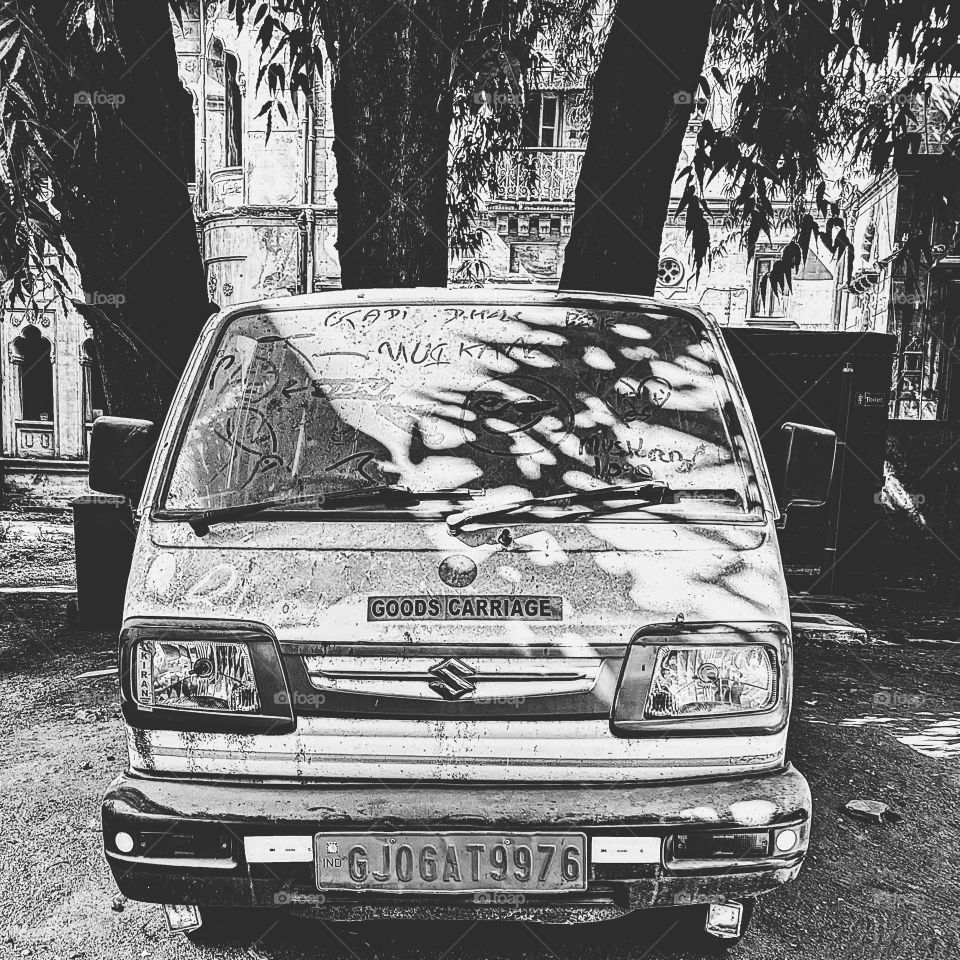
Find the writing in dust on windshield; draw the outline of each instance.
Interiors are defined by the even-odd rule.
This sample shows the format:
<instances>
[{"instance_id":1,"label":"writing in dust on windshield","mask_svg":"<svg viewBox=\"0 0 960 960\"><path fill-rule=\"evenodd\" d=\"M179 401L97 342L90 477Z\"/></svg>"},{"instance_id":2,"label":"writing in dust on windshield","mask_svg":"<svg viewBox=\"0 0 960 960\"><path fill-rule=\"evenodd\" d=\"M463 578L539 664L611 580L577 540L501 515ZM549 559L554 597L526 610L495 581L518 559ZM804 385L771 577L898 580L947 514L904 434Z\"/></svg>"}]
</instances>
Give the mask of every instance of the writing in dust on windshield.
<instances>
[{"instance_id":1,"label":"writing in dust on windshield","mask_svg":"<svg viewBox=\"0 0 960 960\"><path fill-rule=\"evenodd\" d=\"M416 620L562 620L562 601L560 597L501 595L477 596L440 596L369 597L367 621Z\"/></svg>"}]
</instances>

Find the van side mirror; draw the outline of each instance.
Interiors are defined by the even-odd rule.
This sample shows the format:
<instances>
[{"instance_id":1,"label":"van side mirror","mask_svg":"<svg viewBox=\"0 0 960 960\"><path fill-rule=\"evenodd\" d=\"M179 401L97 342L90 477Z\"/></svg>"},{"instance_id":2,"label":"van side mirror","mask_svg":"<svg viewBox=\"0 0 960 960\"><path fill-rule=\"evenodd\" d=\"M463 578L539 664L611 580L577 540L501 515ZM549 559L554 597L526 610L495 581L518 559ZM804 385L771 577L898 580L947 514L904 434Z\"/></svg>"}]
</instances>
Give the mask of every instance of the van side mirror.
<instances>
[{"instance_id":1,"label":"van side mirror","mask_svg":"<svg viewBox=\"0 0 960 960\"><path fill-rule=\"evenodd\" d=\"M89 460L89 486L97 492L128 497L134 504L138 501L144 485L157 440L155 425L151 421L119 417L101 416L92 425Z\"/></svg>"},{"instance_id":2,"label":"van side mirror","mask_svg":"<svg viewBox=\"0 0 960 960\"><path fill-rule=\"evenodd\" d=\"M837 443L836 434L831 430L787 421L781 426L786 451L780 501L784 512L792 506L823 506L827 500L833 475Z\"/></svg>"}]
</instances>

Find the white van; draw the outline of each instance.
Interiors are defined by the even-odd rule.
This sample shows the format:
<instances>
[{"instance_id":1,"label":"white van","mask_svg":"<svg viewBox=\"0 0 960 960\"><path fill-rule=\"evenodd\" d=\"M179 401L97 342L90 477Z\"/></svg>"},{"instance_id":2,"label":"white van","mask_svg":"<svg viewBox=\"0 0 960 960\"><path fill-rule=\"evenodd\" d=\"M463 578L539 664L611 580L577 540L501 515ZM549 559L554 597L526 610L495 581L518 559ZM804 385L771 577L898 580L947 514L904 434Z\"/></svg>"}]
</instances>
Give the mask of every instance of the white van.
<instances>
[{"instance_id":1,"label":"white van","mask_svg":"<svg viewBox=\"0 0 960 960\"><path fill-rule=\"evenodd\" d=\"M90 484L102 492L139 495L138 528L119 650L129 764L103 800L105 853L123 894L165 904L172 927L187 930L246 906L277 907L332 919L494 917L560 922L607 919L652 906L697 910L699 930L733 943L742 933L754 898L796 877L807 849L812 808L807 783L785 758L793 669L788 599L777 539L778 509L750 411L716 324L699 311L649 299L602 295L417 289L317 295L235 307L212 319L202 333L159 438L147 422L102 418L94 425ZM826 431L789 424L781 502L821 503L830 481L835 437Z\"/></svg>"}]
</instances>

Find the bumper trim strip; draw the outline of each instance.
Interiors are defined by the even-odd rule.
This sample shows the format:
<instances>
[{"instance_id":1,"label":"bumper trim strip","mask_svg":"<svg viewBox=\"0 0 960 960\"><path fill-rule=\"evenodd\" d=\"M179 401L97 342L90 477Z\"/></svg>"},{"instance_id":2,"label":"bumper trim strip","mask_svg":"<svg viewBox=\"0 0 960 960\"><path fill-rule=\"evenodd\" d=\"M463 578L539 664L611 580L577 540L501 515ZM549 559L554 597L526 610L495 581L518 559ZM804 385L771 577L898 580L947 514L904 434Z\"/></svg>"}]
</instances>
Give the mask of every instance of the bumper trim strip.
<instances>
[{"instance_id":1,"label":"bumper trim strip","mask_svg":"<svg viewBox=\"0 0 960 960\"><path fill-rule=\"evenodd\" d=\"M722 758L702 757L697 758L665 757L638 759L610 758L591 758L582 762L585 767L637 768L698 767L779 765L780 759L778 753L750 756ZM434 767L438 765L457 765L513 767L524 766L537 767L570 766L570 759L566 757L544 757L448 756L438 755L426 757L406 756L402 758L405 763ZM194 747L164 746L152 746L151 754L156 760L165 757L189 757L195 760L228 760L236 757L236 751ZM350 763L356 765L394 763L399 759L394 755L366 755L323 753L316 758L326 763ZM248 760L275 763L303 762L303 754L291 751L248 751L243 754Z\"/></svg>"}]
</instances>

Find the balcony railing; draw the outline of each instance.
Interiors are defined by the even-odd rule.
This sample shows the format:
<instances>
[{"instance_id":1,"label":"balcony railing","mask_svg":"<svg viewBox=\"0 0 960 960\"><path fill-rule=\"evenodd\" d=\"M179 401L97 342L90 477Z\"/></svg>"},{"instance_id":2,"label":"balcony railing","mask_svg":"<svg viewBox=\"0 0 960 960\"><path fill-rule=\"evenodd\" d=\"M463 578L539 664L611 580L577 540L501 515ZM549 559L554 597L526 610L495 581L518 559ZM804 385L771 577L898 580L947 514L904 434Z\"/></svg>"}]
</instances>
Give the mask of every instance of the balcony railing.
<instances>
[{"instance_id":1,"label":"balcony railing","mask_svg":"<svg viewBox=\"0 0 960 960\"><path fill-rule=\"evenodd\" d=\"M514 154L508 154L499 161L497 171L497 194L495 200L524 202L573 202L584 151L578 148L529 148ZM531 164L534 174L532 182L529 171Z\"/></svg>"}]
</instances>

